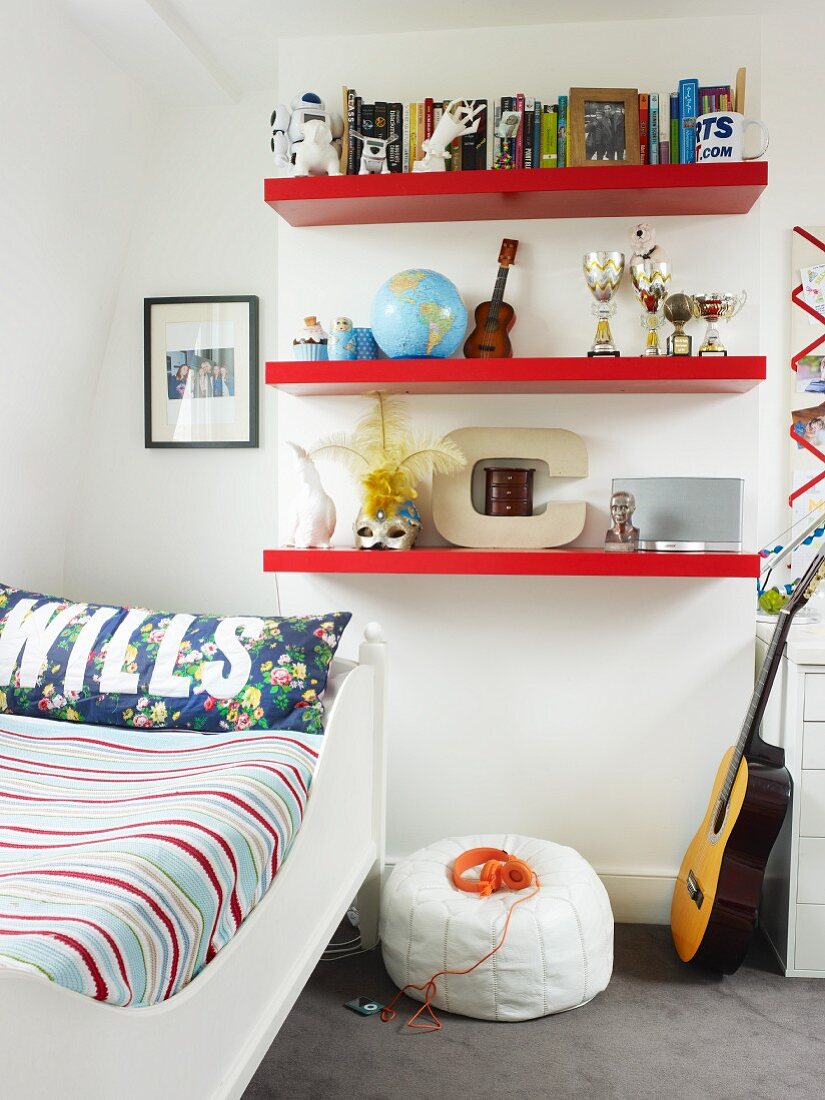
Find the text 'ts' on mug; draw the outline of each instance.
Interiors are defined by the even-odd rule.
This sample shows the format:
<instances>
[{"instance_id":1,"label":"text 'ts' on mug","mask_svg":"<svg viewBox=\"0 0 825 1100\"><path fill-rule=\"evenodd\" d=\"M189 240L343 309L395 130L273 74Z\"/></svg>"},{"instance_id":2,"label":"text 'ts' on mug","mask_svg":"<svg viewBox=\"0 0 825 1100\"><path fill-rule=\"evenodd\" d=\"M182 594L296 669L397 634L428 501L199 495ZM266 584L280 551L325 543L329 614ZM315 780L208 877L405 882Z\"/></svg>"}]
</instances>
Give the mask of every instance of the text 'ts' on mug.
<instances>
[{"instance_id":1,"label":"text 'ts' on mug","mask_svg":"<svg viewBox=\"0 0 825 1100\"><path fill-rule=\"evenodd\" d=\"M736 112L717 112L701 115L696 120L696 163L732 162L756 159L763 156L768 146L768 130L762 122L749 119ZM744 154L745 134L746 129L752 126L758 127L762 130L763 144L759 151L750 155Z\"/></svg>"}]
</instances>

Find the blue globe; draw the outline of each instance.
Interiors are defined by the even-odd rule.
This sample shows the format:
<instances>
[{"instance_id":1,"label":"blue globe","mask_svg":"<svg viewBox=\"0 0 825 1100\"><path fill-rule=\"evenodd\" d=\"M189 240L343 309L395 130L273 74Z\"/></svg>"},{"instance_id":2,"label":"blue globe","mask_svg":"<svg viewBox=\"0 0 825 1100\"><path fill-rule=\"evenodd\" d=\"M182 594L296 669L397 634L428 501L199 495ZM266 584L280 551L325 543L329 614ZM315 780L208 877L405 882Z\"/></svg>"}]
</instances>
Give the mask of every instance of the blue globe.
<instances>
[{"instance_id":1,"label":"blue globe","mask_svg":"<svg viewBox=\"0 0 825 1100\"><path fill-rule=\"evenodd\" d=\"M445 358L454 354L463 339L467 323L467 310L455 285L440 273L426 269L409 269L396 274L382 284L373 302L371 314L372 332L380 348L392 359L411 358Z\"/></svg>"}]
</instances>

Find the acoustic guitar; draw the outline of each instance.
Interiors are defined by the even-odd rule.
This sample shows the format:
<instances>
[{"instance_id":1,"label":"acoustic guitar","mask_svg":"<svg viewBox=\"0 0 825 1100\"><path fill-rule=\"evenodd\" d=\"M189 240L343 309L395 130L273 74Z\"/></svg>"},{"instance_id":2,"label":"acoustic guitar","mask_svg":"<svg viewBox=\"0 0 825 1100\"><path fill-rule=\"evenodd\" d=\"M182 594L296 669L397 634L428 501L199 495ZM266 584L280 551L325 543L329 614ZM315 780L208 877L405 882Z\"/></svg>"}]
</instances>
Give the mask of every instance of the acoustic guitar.
<instances>
[{"instance_id":1,"label":"acoustic guitar","mask_svg":"<svg viewBox=\"0 0 825 1100\"><path fill-rule=\"evenodd\" d=\"M510 267L515 263L515 258L519 241L504 238L498 259L499 269L494 288L492 299L477 306L475 310L475 326L464 346L464 355L468 358L500 358L512 357L512 346L508 335L516 320L514 308L502 300Z\"/></svg>"},{"instance_id":2,"label":"acoustic guitar","mask_svg":"<svg viewBox=\"0 0 825 1100\"><path fill-rule=\"evenodd\" d=\"M791 778L784 764L784 749L766 743L758 733L794 614L811 598L825 574L825 553L817 556L781 611L736 745L726 752L718 769L705 817L686 853L677 878L671 909L671 931L678 956L685 962L692 961L723 973L733 973L741 964L756 925L763 879L769 855L781 828L791 798Z\"/></svg>"}]
</instances>

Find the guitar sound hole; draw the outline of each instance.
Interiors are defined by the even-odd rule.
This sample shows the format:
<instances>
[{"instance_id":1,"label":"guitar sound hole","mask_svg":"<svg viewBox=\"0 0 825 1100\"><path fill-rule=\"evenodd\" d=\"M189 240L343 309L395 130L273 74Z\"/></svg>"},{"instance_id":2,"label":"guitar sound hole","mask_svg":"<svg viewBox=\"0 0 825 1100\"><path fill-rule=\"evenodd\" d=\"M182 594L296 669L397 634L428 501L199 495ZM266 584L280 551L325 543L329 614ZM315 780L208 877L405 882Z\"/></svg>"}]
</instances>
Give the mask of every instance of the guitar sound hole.
<instances>
[{"instance_id":1,"label":"guitar sound hole","mask_svg":"<svg viewBox=\"0 0 825 1100\"><path fill-rule=\"evenodd\" d=\"M723 827L726 815L726 806L724 802L720 800L717 804L715 814L713 819L712 828L714 835L718 835L721 831Z\"/></svg>"},{"instance_id":2,"label":"guitar sound hole","mask_svg":"<svg viewBox=\"0 0 825 1100\"><path fill-rule=\"evenodd\" d=\"M494 345L484 344L479 345L480 350L489 351L495 350Z\"/></svg>"}]
</instances>

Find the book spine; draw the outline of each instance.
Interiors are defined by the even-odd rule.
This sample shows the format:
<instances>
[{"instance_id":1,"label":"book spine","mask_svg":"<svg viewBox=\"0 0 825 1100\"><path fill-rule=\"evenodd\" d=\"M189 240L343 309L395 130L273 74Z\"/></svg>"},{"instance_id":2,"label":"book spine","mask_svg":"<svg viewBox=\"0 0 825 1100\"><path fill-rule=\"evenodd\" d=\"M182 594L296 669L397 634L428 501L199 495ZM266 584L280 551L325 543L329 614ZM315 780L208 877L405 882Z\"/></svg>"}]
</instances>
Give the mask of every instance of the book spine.
<instances>
[{"instance_id":1,"label":"book spine","mask_svg":"<svg viewBox=\"0 0 825 1100\"><path fill-rule=\"evenodd\" d=\"M648 163L649 153L649 93L639 93L638 99L639 123L640 163L644 165Z\"/></svg>"},{"instance_id":2,"label":"book spine","mask_svg":"<svg viewBox=\"0 0 825 1100\"><path fill-rule=\"evenodd\" d=\"M520 168L524 167L525 124L525 97L523 93L518 93L515 98L515 109L520 113L520 119L515 141L515 167Z\"/></svg>"},{"instance_id":3,"label":"book spine","mask_svg":"<svg viewBox=\"0 0 825 1100\"><path fill-rule=\"evenodd\" d=\"M523 139L523 152L522 159L524 168L533 168L533 136L532 132L535 103L534 97L528 97L524 96L524 110L522 130L524 134Z\"/></svg>"},{"instance_id":4,"label":"book spine","mask_svg":"<svg viewBox=\"0 0 825 1100\"><path fill-rule=\"evenodd\" d=\"M388 107L387 119L388 138L395 136L395 139L388 147L388 166L391 173L399 173L403 171L403 151L404 147L403 136L403 107L401 103L390 103Z\"/></svg>"},{"instance_id":5,"label":"book spine","mask_svg":"<svg viewBox=\"0 0 825 1100\"><path fill-rule=\"evenodd\" d=\"M349 137L348 133L349 119L349 90L347 86L342 86L342 108L343 130L341 140L341 151L339 161L339 169L342 174L347 174L349 150Z\"/></svg>"},{"instance_id":6,"label":"book spine","mask_svg":"<svg viewBox=\"0 0 825 1100\"><path fill-rule=\"evenodd\" d=\"M358 170L358 157L357 152L359 143L354 135L354 131L358 129L357 114L356 108L358 99L354 89L348 89L347 112L347 157L346 174L356 174Z\"/></svg>"},{"instance_id":7,"label":"book spine","mask_svg":"<svg viewBox=\"0 0 825 1100\"><path fill-rule=\"evenodd\" d=\"M695 122L697 115L698 83L697 79L684 79L679 81L679 154L681 163L695 163L696 150L695 133Z\"/></svg>"},{"instance_id":8,"label":"book spine","mask_svg":"<svg viewBox=\"0 0 825 1100\"><path fill-rule=\"evenodd\" d=\"M540 167L545 168L555 168L557 163L558 117L558 104L548 105L543 106L541 122L541 146Z\"/></svg>"},{"instance_id":9,"label":"book spine","mask_svg":"<svg viewBox=\"0 0 825 1100\"><path fill-rule=\"evenodd\" d=\"M384 141L388 136L388 103L381 101L377 101L375 105L375 115L373 136Z\"/></svg>"},{"instance_id":10,"label":"book spine","mask_svg":"<svg viewBox=\"0 0 825 1100\"><path fill-rule=\"evenodd\" d=\"M411 171L411 161L410 126L409 122L410 116L410 104L404 104L402 108L402 172L406 173Z\"/></svg>"},{"instance_id":11,"label":"book spine","mask_svg":"<svg viewBox=\"0 0 825 1100\"><path fill-rule=\"evenodd\" d=\"M426 97L424 104L424 138L427 139L432 136L433 130L433 114L434 102L431 97Z\"/></svg>"},{"instance_id":12,"label":"book spine","mask_svg":"<svg viewBox=\"0 0 825 1100\"><path fill-rule=\"evenodd\" d=\"M412 102L409 106L408 114L409 120L409 169L412 173L414 164L420 157L420 150L418 142L418 103Z\"/></svg>"},{"instance_id":13,"label":"book spine","mask_svg":"<svg viewBox=\"0 0 825 1100\"><path fill-rule=\"evenodd\" d=\"M666 138L659 141L659 164L666 164L670 163L670 142Z\"/></svg>"},{"instance_id":14,"label":"book spine","mask_svg":"<svg viewBox=\"0 0 825 1100\"><path fill-rule=\"evenodd\" d=\"M678 92L670 93L669 126L670 163L680 163L679 150L679 96Z\"/></svg>"},{"instance_id":15,"label":"book spine","mask_svg":"<svg viewBox=\"0 0 825 1100\"><path fill-rule=\"evenodd\" d=\"M416 116L416 124L418 159L422 159L425 153L422 142L425 140L425 102L420 102L415 106L417 107Z\"/></svg>"},{"instance_id":16,"label":"book spine","mask_svg":"<svg viewBox=\"0 0 825 1100\"><path fill-rule=\"evenodd\" d=\"M512 166L516 167L516 138L502 139L502 149L508 151L512 160ZM502 98L502 114L515 109L515 97L506 96Z\"/></svg>"},{"instance_id":17,"label":"book spine","mask_svg":"<svg viewBox=\"0 0 825 1100\"><path fill-rule=\"evenodd\" d=\"M649 137L649 164L659 164L659 97L657 93L650 93Z\"/></svg>"},{"instance_id":18,"label":"book spine","mask_svg":"<svg viewBox=\"0 0 825 1100\"><path fill-rule=\"evenodd\" d=\"M361 121L360 130L366 138L374 136L375 124L375 105L362 103L361 108Z\"/></svg>"},{"instance_id":19,"label":"book spine","mask_svg":"<svg viewBox=\"0 0 825 1100\"><path fill-rule=\"evenodd\" d=\"M485 170L488 166L488 100L480 100L476 103L481 106L481 110L479 114L479 125L475 135L475 166L477 170Z\"/></svg>"},{"instance_id":20,"label":"book spine","mask_svg":"<svg viewBox=\"0 0 825 1100\"><path fill-rule=\"evenodd\" d=\"M502 146L502 140L499 133L499 129L501 118L502 106L501 99L494 104L493 127L493 165L496 164L501 154Z\"/></svg>"},{"instance_id":21,"label":"book spine","mask_svg":"<svg viewBox=\"0 0 825 1100\"><path fill-rule=\"evenodd\" d=\"M475 170L476 166L476 134L472 133L468 133L461 136L461 157L462 171Z\"/></svg>"},{"instance_id":22,"label":"book spine","mask_svg":"<svg viewBox=\"0 0 825 1100\"><path fill-rule=\"evenodd\" d=\"M567 166L567 121L568 96L560 96L558 102L558 120L557 143L557 167L563 167Z\"/></svg>"},{"instance_id":23,"label":"book spine","mask_svg":"<svg viewBox=\"0 0 825 1100\"><path fill-rule=\"evenodd\" d=\"M536 99L534 105L532 124L532 167L537 168L541 167L541 135L542 113L542 104L540 100Z\"/></svg>"}]
</instances>

